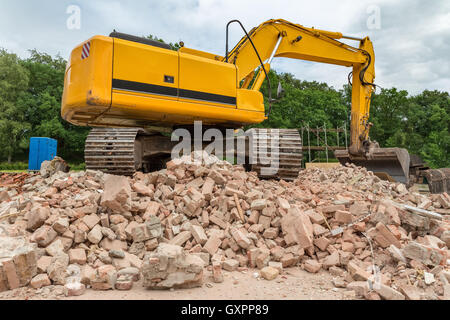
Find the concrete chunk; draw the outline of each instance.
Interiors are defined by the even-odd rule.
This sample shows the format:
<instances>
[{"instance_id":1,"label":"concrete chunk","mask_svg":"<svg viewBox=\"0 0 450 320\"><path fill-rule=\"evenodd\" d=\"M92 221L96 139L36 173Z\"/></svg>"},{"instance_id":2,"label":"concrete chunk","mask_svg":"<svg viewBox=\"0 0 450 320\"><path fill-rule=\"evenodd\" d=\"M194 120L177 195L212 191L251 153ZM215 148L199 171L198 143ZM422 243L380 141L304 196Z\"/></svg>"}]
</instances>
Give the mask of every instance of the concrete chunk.
<instances>
[{"instance_id":1,"label":"concrete chunk","mask_svg":"<svg viewBox=\"0 0 450 320\"><path fill-rule=\"evenodd\" d=\"M101 206L108 208L117 213L123 213L128 212L131 208L131 188L127 177L122 176L108 175L105 180L104 187L104 191L100 202Z\"/></svg>"}]
</instances>

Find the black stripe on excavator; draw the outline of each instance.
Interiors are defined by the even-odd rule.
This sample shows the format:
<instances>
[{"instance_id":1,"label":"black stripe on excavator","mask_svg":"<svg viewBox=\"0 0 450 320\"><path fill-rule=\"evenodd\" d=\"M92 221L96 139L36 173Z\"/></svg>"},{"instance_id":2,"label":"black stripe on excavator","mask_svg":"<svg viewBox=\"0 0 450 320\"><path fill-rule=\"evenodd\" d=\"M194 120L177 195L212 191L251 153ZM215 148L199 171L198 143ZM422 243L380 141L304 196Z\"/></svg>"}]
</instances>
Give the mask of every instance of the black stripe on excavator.
<instances>
[{"instance_id":1,"label":"black stripe on excavator","mask_svg":"<svg viewBox=\"0 0 450 320\"><path fill-rule=\"evenodd\" d=\"M150 84L125 80L113 79L112 84L113 89L115 89L131 91L147 93L157 94L171 96L177 97L178 93L178 89L172 87L162 86Z\"/></svg>"},{"instance_id":2,"label":"black stripe on excavator","mask_svg":"<svg viewBox=\"0 0 450 320\"><path fill-rule=\"evenodd\" d=\"M227 96L221 95L202 92L183 89L179 89L179 95L181 98L185 98L199 100L203 100L211 102L217 102L225 104L236 105L236 97Z\"/></svg>"},{"instance_id":3,"label":"black stripe on excavator","mask_svg":"<svg viewBox=\"0 0 450 320\"><path fill-rule=\"evenodd\" d=\"M183 98L207 101L210 102L215 102L232 105L236 105L236 97L214 94L204 92L182 89L173 88L173 87L162 86L144 83L117 79L113 79L112 84L112 88L114 89L138 92L164 95Z\"/></svg>"}]
</instances>

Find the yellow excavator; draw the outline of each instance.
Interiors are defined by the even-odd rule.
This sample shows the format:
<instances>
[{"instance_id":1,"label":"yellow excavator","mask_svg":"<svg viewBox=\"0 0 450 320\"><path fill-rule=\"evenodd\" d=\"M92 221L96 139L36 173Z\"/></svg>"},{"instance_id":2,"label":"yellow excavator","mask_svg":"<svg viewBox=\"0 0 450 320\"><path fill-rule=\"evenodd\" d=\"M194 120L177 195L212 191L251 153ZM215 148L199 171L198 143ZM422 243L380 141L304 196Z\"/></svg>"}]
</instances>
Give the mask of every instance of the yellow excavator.
<instances>
[{"instance_id":1,"label":"yellow excavator","mask_svg":"<svg viewBox=\"0 0 450 320\"><path fill-rule=\"evenodd\" d=\"M129 175L138 170L150 171L161 165L169 156L174 144L166 133L178 128L192 129L195 121L201 121L204 128L238 129L248 125L261 123L270 116L270 108L265 109L263 96L259 90L269 71L273 58L280 57L312 61L344 66L352 68L352 94L350 146L348 150L338 151L334 154L342 163L351 162L364 166L383 177L409 184L411 170L424 167L420 164L411 167L410 155L405 149L393 148L381 148L368 137L372 125L369 121L371 96L375 88L375 57L372 43L368 37L360 38L346 36L341 33L309 28L283 20L267 20L248 33L238 20L231 20L226 27L226 51L224 56L185 47L182 43L178 51L171 50L170 46L160 42L116 32L107 36L95 36L73 49L67 66L61 112L63 118L73 124L94 127L86 140L85 157L87 169L103 170L108 173ZM276 153L280 160L279 171L268 177L289 180L295 179L301 169L302 153L301 139L297 130L283 129L251 129L255 142L261 142L276 134L278 146L269 148L269 152ZM228 29L233 22L241 26L245 34L232 50L228 50ZM261 169L264 165L262 161L252 164L251 169L257 171L262 177ZM339 39L355 40L360 44L354 47L339 41Z\"/></svg>"}]
</instances>

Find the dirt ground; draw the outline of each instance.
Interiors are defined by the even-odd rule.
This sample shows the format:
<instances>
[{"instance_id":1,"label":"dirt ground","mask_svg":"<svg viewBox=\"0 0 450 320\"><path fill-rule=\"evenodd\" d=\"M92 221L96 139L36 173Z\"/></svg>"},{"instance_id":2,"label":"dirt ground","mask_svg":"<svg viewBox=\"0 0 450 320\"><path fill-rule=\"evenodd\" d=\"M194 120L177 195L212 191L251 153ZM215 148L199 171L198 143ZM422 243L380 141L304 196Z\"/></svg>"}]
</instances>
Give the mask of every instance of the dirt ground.
<instances>
[{"instance_id":1,"label":"dirt ground","mask_svg":"<svg viewBox=\"0 0 450 320\"><path fill-rule=\"evenodd\" d=\"M224 277L224 283L213 283L209 271L205 271L204 284L201 288L170 290L148 290L142 287L142 280L134 284L133 290L127 291L112 290L108 291L95 291L91 289L87 289L84 295L77 297L64 297L61 286L53 286L37 290L26 288L22 288L0 294L0 299L55 300L172 300L262 300L277 300L281 299L288 300L344 300L355 299L354 292L349 292L345 289L335 288L331 281L333 277L324 270L317 274L312 274L297 267L285 270L283 274L273 281L253 278L253 274L258 270L251 270L240 272L229 272L223 271Z\"/></svg>"}]
</instances>

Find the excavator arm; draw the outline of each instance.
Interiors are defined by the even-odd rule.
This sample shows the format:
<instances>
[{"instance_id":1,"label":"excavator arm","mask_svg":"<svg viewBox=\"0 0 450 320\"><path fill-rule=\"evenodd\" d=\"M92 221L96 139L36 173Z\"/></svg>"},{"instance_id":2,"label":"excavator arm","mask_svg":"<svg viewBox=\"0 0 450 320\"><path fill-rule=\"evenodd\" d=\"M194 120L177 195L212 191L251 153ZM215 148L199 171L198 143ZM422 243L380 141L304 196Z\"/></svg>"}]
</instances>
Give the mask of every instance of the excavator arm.
<instances>
[{"instance_id":1,"label":"excavator arm","mask_svg":"<svg viewBox=\"0 0 450 320\"><path fill-rule=\"evenodd\" d=\"M265 73L262 67L256 72L255 71L260 65L260 58L264 63L264 68L268 73L273 57L282 57L352 67L352 93L350 154L356 156L364 155L369 156L369 152L375 146L370 142L369 131L371 126L369 122L370 102L371 96L374 89L373 82L375 78L375 71L374 67L375 57L372 43L369 38L359 39L345 36L338 32L333 32L304 27L284 20L279 19L266 21L257 27L252 29L248 34L251 40L247 36L243 37L231 51L223 59L236 65L238 81L243 89L259 90L265 78ZM355 40L359 40L359 48L353 47L336 40L344 38ZM255 47L259 55L259 59L255 51ZM253 79L253 84L249 89L249 86Z\"/></svg>"}]
</instances>

